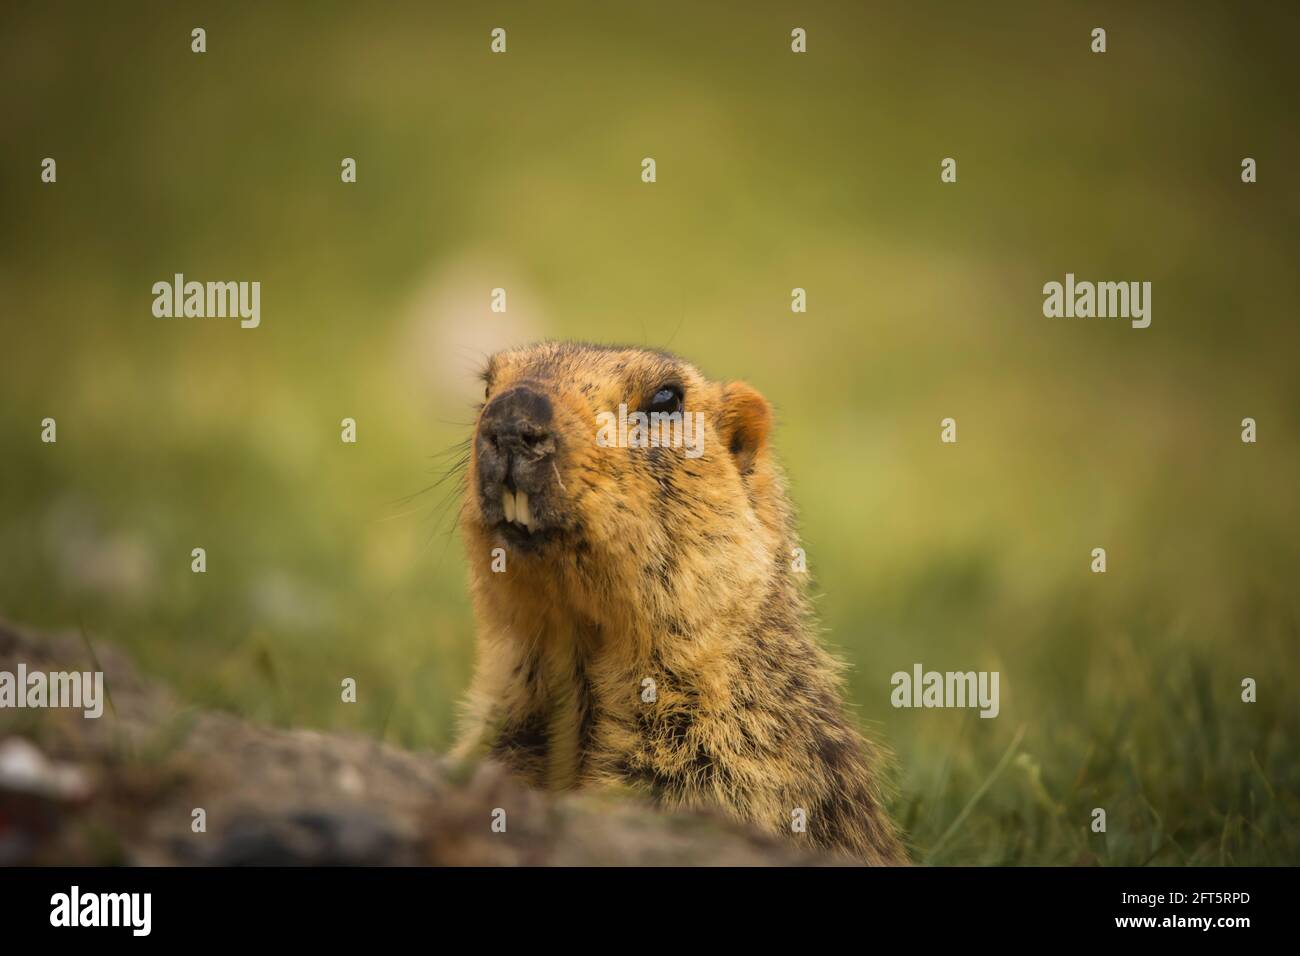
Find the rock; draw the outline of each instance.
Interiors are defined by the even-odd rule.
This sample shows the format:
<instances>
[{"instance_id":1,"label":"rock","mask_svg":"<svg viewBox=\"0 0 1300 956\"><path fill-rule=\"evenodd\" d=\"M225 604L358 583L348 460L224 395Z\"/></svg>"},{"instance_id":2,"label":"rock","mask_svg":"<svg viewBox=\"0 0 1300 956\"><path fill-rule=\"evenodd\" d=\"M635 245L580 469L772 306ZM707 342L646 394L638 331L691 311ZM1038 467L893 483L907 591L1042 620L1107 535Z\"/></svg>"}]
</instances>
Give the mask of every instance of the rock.
<instances>
[{"instance_id":1,"label":"rock","mask_svg":"<svg viewBox=\"0 0 1300 956\"><path fill-rule=\"evenodd\" d=\"M710 815L665 814L625 795L552 794L531 790L491 761L467 767L435 754L409 752L356 734L264 727L227 714L184 709L166 690L140 677L126 657L108 645L95 644L93 656L102 667L112 706L97 720L72 710L0 711L0 864L277 865L780 865L840 862ZM20 660L31 670L86 670L94 667L88 645L77 636L38 634L0 623L0 671L15 672Z\"/></svg>"},{"instance_id":2,"label":"rock","mask_svg":"<svg viewBox=\"0 0 1300 956\"><path fill-rule=\"evenodd\" d=\"M33 744L20 737L13 737L0 741L0 792L29 795L55 800L75 801L84 799L90 795L90 785L85 773L75 765L52 762Z\"/></svg>"}]
</instances>

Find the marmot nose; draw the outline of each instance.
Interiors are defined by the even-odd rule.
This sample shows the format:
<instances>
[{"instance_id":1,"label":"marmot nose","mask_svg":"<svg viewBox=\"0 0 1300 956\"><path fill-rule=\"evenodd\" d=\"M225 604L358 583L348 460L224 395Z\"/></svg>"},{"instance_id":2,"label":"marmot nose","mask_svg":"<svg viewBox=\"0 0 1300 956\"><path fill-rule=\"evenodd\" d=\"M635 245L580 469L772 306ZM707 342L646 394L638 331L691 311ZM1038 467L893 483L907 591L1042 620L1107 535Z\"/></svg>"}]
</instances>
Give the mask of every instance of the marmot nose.
<instances>
[{"instance_id":1,"label":"marmot nose","mask_svg":"<svg viewBox=\"0 0 1300 956\"><path fill-rule=\"evenodd\" d=\"M518 486L528 481L533 466L554 452L556 445L552 431L553 409L546 396L528 386L518 386L493 398L485 408L480 421L478 451L481 469L486 480L503 482L510 478Z\"/></svg>"}]
</instances>

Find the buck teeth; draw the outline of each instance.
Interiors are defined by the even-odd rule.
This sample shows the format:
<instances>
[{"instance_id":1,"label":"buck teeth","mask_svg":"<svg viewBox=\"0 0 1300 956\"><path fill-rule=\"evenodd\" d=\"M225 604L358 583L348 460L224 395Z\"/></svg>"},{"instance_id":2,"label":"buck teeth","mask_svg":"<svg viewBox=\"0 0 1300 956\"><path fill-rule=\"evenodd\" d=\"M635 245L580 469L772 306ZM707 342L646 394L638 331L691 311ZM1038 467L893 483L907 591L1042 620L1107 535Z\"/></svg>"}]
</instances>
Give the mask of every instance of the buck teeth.
<instances>
[{"instance_id":1,"label":"buck teeth","mask_svg":"<svg viewBox=\"0 0 1300 956\"><path fill-rule=\"evenodd\" d=\"M530 533L535 530L535 522L531 513L528 495L523 491L512 492L506 488L502 490L502 508L506 521L521 525L527 529Z\"/></svg>"}]
</instances>

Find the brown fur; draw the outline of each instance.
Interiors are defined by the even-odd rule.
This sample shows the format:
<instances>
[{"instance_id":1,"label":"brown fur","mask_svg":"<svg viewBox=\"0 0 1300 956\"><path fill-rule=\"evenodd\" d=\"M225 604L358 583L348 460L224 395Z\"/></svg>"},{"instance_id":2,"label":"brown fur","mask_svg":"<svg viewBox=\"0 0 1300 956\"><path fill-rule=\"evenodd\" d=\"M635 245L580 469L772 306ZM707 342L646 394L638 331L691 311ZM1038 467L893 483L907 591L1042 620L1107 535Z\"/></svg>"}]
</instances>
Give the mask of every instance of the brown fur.
<instances>
[{"instance_id":1,"label":"brown fur","mask_svg":"<svg viewBox=\"0 0 1300 956\"><path fill-rule=\"evenodd\" d=\"M744 821L878 864L906 863L906 854L882 803L879 750L862 736L841 705L841 665L819 645L805 590L807 574L792 571L792 551L798 544L782 475L769 448L770 407L752 386L710 382L686 362L661 352L549 342L493 355L485 372L487 402L521 385L546 395L554 412L552 476L531 500L547 537L512 544L501 535L501 510L480 487L481 414L470 452L462 520L478 629L476 670L465 706L458 753L495 755L536 785L559 789L606 784L632 785L671 808L715 808ZM704 455L690 460L681 448L599 447L596 414L626 403L633 412L666 381L681 384L686 411L705 413ZM506 573L491 571L494 548L506 548ZM806 812L807 832L791 833L796 807ZM655 700L642 700L646 677L654 681Z\"/></svg>"}]
</instances>

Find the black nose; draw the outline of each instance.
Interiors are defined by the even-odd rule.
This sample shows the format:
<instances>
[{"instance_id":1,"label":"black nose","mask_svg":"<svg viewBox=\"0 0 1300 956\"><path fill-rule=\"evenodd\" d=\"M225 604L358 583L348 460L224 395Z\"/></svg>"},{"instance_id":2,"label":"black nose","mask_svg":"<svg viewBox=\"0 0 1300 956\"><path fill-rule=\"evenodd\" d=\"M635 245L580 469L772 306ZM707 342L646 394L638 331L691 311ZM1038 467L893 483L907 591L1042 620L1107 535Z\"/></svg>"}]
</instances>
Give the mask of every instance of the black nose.
<instances>
[{"instance_id":1,"label":"black nose","mask_svg":"<svg viewBox=\"0 0 1300 956\"><path fill-rule=\"evenodd\" d=\"M517 386L493 398L484 409L480 421L477 448L480 475L483 483L502 483L530 492L537 489L550 469L550 458L556 450L556 442L552 431L553 409L546 396L528 386Z\"/></svg>"}]
</instances>

